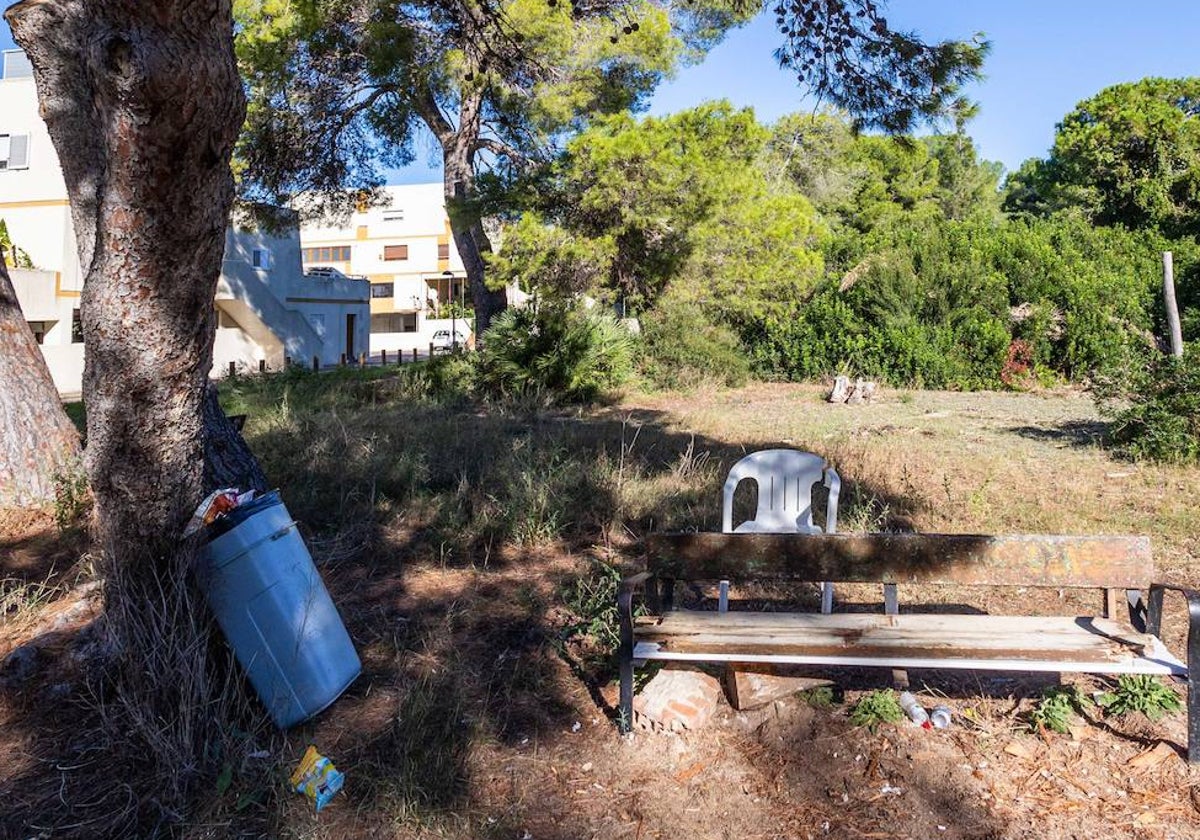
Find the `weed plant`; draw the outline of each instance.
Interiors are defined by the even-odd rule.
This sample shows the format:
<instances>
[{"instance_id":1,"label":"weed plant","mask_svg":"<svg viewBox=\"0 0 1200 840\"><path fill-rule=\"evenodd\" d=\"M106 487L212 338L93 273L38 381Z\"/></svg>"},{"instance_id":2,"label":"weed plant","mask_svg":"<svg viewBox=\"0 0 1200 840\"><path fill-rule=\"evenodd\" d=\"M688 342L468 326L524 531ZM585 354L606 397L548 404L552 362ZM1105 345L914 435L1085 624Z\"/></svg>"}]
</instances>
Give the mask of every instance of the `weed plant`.
<instances>
[{"instance_id":1,"label":"weed plant","mask_svg":"<svg viewBox=\"0 0 1200 840\"><path fill-rule=\"evenodd\" d=\"M830 686L819 686L803 692L802 696L807 705L814 709L829 709L834 707L838 701L834 688Z\"/></svg>"},{"instance_id":2,"label":"weed plant","mask_svg":"<svg viewBox=\"0 0 1200 840\"><path fill-rule=\"evenodd\" d=\"M1167 714L1179 712L1182 707L1181 702L1177 694L1152 675L1121 675L1114 690L1100 694L1096 702L1108 715L1123 716L1132 713L1140 713L1152 721L1157 720Z\"/></svg>"},{"instance_id":3,"label":"weed plant","mask_svg":"<svg viewBox=\"0 0 1200 840\"><path fill-rule=\"evenodd\" d=\"M617 596L621 579L621 571L616 567L598 560L594 560L588 573L579 578L564 589L562 595L564 604L578 619L565 630L570 635L581 635L607 654L614 652L619 644L619 616L617 606Z\"/></svg>"},{"instance_id":4,"label":"weed plant","mask_svg":"<svg viewBox=\"0 0 1200 840\"><path fill-rule=\"evenodd\" d=\"M1068 733L1070 725L1076 713L1082 713L1092 705L1092 701L1076 686L1055 686L1045 691L1029 714L1030 729L1035 732L1046 729L1062 734Z\"/></svg>"},{"instance_id":5,"label":"weed plant","mask_svg":"<svg viewBox=\"0 0 1200 840\"><path fill-rule=\"evenodd\" d=\"M874 733L882 723L896 723L903 719L904 713L895 692L889 688L870 692L859 699L850 712L850 721L856 726L864 726Z\"/></svg>"}]
</instances>

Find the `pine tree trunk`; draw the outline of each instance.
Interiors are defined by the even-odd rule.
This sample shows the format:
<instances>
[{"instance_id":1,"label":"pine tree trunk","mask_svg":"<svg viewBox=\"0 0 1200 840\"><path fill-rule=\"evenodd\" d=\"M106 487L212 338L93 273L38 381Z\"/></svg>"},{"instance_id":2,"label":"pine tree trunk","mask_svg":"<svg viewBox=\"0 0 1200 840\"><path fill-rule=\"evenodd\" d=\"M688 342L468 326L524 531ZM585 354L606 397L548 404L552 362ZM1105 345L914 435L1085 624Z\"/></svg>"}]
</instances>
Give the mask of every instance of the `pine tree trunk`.
<instances>
[{"instance_id":1,"label":"pine tree trunk","mask_svg":"<svg viewBox=\"0 0 1200 840\"><path fill-rule=\"evenodd\" d=\"M79 439L76 429L65 413L47 366L21 310L3 258L0 252L0 506L23 506L52 500L55 496L56 480L79 469Z\"/></svg>"},{"instance_id":2,"label":"pine tree trunk","mask_svg":"<svg viewBox=\"0 0 1200 840\"><path fill-rule=\"evenodd\" d=\"M84 277L81 314L86 351L84 394L88 410L85 462L96 505L96 527L101 549L119 561L169 552L202 493L204 466L203 407L214 339L214 297L234 187L228 163L246 108L233 55L231 0L160 0L151 4L105 0L24 0L5 12L15 38L32 62L42 111L63 168Z\"/></svg>"},{"instance_id":3,"label":"pine tree trunk","mask_svg":"<svg viewBox=\"0 0 1200 840\"><path fill-rule=\"evenodd\" d=\"M239 429L224 412L219 402L216 384L209 383L204 402L204 418L205 440L203 493L207 494L218 489L234 487L244 491L252 489L261 493L268 490L269 486L259 463L244 441Z\"/></svg>"},{"instance_id":4,"label":"pine tree trunk","mask_svg":"<svg viewBox=\"0 0 1200 840\"><path fill-rule=\"evenodd\" d=\"M474 138L466 138L460 133L451 144L443 150L445 201L452 234L470 284L475 314L475 335L478 340L489 327L493 319L507 307L507 298L503 289L493 291L486 288L484 254L491 252L491 245L483 228L478 211L473 204L474 194L474 170L469 149L473 147Z\"/></svg>"}]
</instances>

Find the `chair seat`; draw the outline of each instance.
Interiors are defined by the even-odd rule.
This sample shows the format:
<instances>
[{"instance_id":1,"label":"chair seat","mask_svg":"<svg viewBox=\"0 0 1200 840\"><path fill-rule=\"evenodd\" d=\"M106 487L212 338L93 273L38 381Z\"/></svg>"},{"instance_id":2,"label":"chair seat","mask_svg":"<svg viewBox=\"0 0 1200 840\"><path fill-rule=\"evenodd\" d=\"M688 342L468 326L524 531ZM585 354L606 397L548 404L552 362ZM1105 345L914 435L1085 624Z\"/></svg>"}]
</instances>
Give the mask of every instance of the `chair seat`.
<instances>
[{"instance_id":1,"label":"chair seat","mask_svg":"<svg viewBox=\"0 0 1200 840\"><path fill-rule=\"evenodd\" d=\"M661 616L641 617L635 626L635 660L679 660L931 668L946 668L1122 674L1187 675L1186 666L1168 652L1156 637L1138 632L1113 620L1089 617L1039 617L976 615L910 614L905 615L776 613L737 611L723 613L680 610Z\"/></svg>"}]
</instances>

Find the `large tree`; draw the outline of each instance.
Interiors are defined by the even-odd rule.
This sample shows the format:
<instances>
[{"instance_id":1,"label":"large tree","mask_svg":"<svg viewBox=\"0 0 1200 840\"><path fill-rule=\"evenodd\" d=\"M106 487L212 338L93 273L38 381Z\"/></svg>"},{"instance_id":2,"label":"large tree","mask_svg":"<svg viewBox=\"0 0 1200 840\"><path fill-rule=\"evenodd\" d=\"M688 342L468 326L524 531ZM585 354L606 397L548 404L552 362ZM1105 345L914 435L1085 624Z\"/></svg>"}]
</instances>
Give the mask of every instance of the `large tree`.
<instances>
[{"instance_id":1,"label":"large tree","mask_svg":"<svg viewBox=\"0 0 1200 840\"><path fill-rule=\"evenodd\" d=\"M485 255L491 247L481 223L477 187L480 170L517 170L546 157L564 137L596 116L638 107L655 85L679 63L699 56L732 26L748 19L764 6L748 0L444 0L308 0L286 4L265 0L240 0L240 51L253 95L242 157L244 183L251 197L283 203L306 195L309 211L330 211L330 197L366 198L381 179L379 165L410 162L419 136L432 136L442 160L446 201L455 242L470 280L480 332L504 303L503 295L484 283ZM889 26L873 0L797 0L772 5L784 42L776 54L822 100L852 111L862 126L899 130L949 111L959 101L961 84L976 75L987 47L982 42L929 44Z\"/></svg>"},{"instance_id":2,"label":"large tree","mask_svg":"<svg viewBox=\"0 0 1200 840\"><path fill-rule=\"evenodd\" d=\"M6 259L9 248L0 243L0 381L5 385L0 390L0 506L34 504L53 499L58 483L72 481L79 466L79 439L75 428L65 413L44 359L20 308L7 268Z\"/></svg>"},{"instance_id":3,"label":"large tree","mask_svg":"<svg viewBox=\"0 0 1200 840\"><path fill-rule=\"evenodd\" d=\"M742 327L778 302L798 299L821 273L821 259L816 249L825 234L812 206L774 167L762 167L770 133L756 121L750 109L735 110L726 102L715 102L668 116L636 120L627 114L606 118L571 140L558 163L533 188L535 211L506 230L502 248L490 262L496 278L535 284L543 291L573 293L582 291L628 304L629 314L642 314L668 293L700 303L711 315Z\"/></svg>"},{"instance_id":4,"label":"large tree","mask_svg":"<svg viewBox=\"0 0 1200 840\"><path fill-rule=\"evenodd\" d=\"M1015 212L1044 212L1078 206L1100 224L1119 224L1133 229L1156 228L1170 236L1200 233L1200 78L1172 79L1149 78L1133 83L1115 85L1078 104L1058 125L1049 159L1028 161L1009 179L1006 209Z\"/></svg>"},{"instance_id":5,"label":"large tree","mask_svg":"<svg viewBox=\"0 0 1200 840\"><path fill-rule=\"evenodd\" d=\"M87 409L86 467L96 506L97 535L102 550L115 561L168 552L201 493L204 467L202 406L212 358L215 289L223 254L224 232L234 194L229 159L244 116L244 100L233 53L230 0L167 0L150 4L72 0L24 0L5 12L15 38L32 63L43 115L60 160L68 192L84 282L81 311L86 357L83 388Z\"/></svg>"}]
</instances>

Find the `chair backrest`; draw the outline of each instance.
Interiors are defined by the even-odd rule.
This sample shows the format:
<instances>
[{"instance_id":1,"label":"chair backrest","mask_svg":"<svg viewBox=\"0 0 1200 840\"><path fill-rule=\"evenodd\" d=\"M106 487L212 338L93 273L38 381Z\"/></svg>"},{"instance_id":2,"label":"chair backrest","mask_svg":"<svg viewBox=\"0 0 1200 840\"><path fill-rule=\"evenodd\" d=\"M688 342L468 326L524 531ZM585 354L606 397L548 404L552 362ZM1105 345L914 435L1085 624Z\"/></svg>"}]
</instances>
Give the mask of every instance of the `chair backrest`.
<instances>
[{"instance_id":1,"label":"chair backrest","mask_svg":"<svg viewBox=\"0 0 1200 840\"><path fill-rule=\"evenodd\" d=\"M726 533L821 533L822 529L812 522L812 486L823 482L829 489L825 533L836 532L837 508L840 481L836 472L820 457L812 453L783 449L756 451L740 460L732 467L723 490L723 508L722 531ZM743 479L754 479L758 488L758 505L755 518L742 523L735 529L732 520L734 491Z\"/></svg>"}]
</instances>

